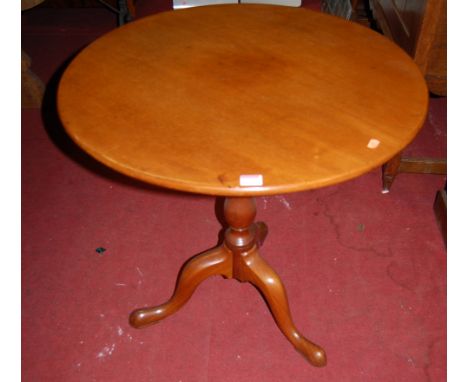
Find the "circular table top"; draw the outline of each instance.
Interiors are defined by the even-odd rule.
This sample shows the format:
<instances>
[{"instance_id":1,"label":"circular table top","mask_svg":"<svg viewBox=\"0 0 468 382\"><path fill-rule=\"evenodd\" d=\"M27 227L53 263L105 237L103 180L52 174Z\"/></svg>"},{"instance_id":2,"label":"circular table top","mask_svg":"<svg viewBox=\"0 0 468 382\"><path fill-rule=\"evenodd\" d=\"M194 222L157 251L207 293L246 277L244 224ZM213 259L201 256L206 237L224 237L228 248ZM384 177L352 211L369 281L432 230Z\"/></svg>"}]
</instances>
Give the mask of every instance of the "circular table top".
<instances>
[{"instance_id":1,"label":"circular table top","mask_svg":"<svg viewBox=\"0 0 468 382\"><path fill-rule=\"evenodd\" d=\"M305 190L330 185L356 177L384 163L404 148L415 136L424 122L428 104L428 92L422 75L409 56L386 38L360 25L331 16L301 8L261 5L223 5L200 7L160 13L126 25L101 37L81 52L65 71L58 91L58 110L65 129L76 143L92 156L117 171L158 186L196 193L230 196L266 195Z\"/></svg>"}]
</instances>

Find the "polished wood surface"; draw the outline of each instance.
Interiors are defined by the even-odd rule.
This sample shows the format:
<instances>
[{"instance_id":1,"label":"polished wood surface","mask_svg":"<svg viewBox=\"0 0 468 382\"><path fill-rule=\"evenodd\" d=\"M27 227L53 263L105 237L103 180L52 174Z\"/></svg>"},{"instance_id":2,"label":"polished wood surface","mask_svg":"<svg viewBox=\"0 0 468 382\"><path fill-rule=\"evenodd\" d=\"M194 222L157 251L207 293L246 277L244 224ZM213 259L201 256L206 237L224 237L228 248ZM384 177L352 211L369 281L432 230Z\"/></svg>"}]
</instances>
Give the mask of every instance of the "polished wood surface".
<instances>
[{"instance_id":1,"label":"polished wood surface","mask_svg":"<svg viewBox=\"0 0 468 382\"><path fill-rule=\"evenodd\" d=\"M58 94L58 110L65 128L78 145L99 160L118 171L156 185L185 191L226 196L224 214L229 227L220 246L192 258L182 267L172 296L165 304L137 309L130 316L130 324L138 329L156 323L179 310L189 299L201 282L211 276L218 275L253 284L263 295L279 328L294 347L315 367L327 364L324 350L303 336L293 323L284 286L278 275L259 254L259 249L268 232L267 224L254 221L256 213L254 196L303 190L329 185L355 177L387 161L412 140L424 122L428 99L427 89L420 71L409 56L385 38L361 26L330 16L302 9L260 5L225 5L212 7L201 7L158 14L125 26L102 37L83 51L72 63L63 75Z\"/></svg>"},{"instance_id":2,"label":"polished wood surface","mask_svg":"<svg viewBox=\"0 0 468 382\"><path fill-rule=\"evenodd\" d=\"M264 297L279 328L297 351L301 354L314 366L326 366L326 355L324 349L310 341L300 333L292 321L285 289L279 276L259 254L258 247L263 241L267 233L267 226L262 222L253 223L256 213L255 199L247 197L239 198L226 198L224 208L225 218L230 227L226 230L223 245L194 257L184 265L179 275L173 296L166 303L153 307L138 309L130 315L130 324L137 328L142 328L156 323L179 310L188 300L200 283L208 277L218 275L228 278L234 278L241 282L249 282L258 288Z\"/></svg>"},{"instance_id":3,"label":"polished wood surface","mask_svg":"<svg viewBox=\"0 0 468 382\"><path fill-rule=\"evenodd\" d=\"M311 189L337 183L360 175L386 162L405 147L415 136L424 122L428 100L428 93L422 74L409 56L386 38L362 26L306 9L261 5L223 5L164 12L129 24L102 37L85 49L72 63L63 76L58 94L58 109L65 128L77 144L100 161L125 174L159 186L198 193L231 196L265 195ZM240 185L240 176L252 174L263 175L263 185L246 187Z\"/></svg>"}]
</instances>

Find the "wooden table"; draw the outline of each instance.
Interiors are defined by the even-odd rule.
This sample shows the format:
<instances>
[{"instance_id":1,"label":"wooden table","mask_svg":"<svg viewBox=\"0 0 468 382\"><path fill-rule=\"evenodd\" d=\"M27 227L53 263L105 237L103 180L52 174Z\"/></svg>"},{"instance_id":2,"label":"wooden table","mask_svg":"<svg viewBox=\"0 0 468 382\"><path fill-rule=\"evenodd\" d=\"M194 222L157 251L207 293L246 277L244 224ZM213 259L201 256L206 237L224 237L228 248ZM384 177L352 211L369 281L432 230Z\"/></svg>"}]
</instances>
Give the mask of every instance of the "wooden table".
<instances>
[{"instance_id":1,"label":"wooden table","mask_svg":"<svg viewBox=\"0 0 468 382\"><path fill-rule=\"evenodd\" d=\"M225 218L230 227L226 230L223 244L191 259L182 269L173 296L165 303L156 307L139 309L130 315L130 324L137 328L156 323L181 308L204 279L215 274L250 282L262 292L281 331L299 352L314 366L326 365L325 351L301 335L291 319L285 290L279 276L259 255L259 248L268 231L265 223L255 223L255 196L302 191L334 184L359 176L382 164L404 148L415 136L424 122L428 103L428 91L420 71L407 55L387 39L361 26L330 16L303 9L261 5L223 5L194 8L157 14L113 31L94 42L78 55L65 72L58 93L58 109L65 128L75 142L95 158L119 172L155 185L183 191L227 197L224 206Z\"/></svg>"}]
</instances>

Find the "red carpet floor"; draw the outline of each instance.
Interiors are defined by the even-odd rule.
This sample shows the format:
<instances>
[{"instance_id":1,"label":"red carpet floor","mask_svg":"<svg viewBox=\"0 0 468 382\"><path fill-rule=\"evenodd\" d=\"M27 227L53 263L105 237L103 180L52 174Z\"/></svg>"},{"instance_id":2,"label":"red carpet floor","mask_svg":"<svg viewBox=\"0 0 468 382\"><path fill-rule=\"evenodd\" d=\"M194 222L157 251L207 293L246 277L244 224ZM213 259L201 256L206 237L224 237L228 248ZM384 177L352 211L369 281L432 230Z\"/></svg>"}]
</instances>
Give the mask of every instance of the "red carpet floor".
<instances>
[{"instance_id":1,"label":"red carpet floor","mask_svg":"<svg viewBox=\"0 0 468 382\"><path fill-rule=\"evenodd\" d=\"M264 301L254 287L218 277L205 281L182 310L155 326L137 331L128 325L128 314L134 308L163 302L171 295L179 268L190 256L216 245L221 225L216 218L214 198L166 191L135 182L104 168L74 146L64 133L56 115L54 94L61 71L79 49L114 27L115 17L105 9L52 9L36 8L22 14L22 46L32 57L33 69L48 86L42 110L22 110L22 373L24 381L112 381L212 382L217 381L312 381L343 382L348 381L409 382L446 380L446 251L431 208L436 192L446 184L444 176L400 174L389 194L381 194L380 169L343 184L314 191L257 199L258 219L268 222L270 233L261 252L265 258L278 271L288 291L292 316L302 333L327 349L328 365L322 369L313 368L292 348L277 328ZM446 99L432 98L426 126L406 151L412 155L446 156ZM170 2L138 1L139 16L170 8ZM314 8L318 2L310 2L305 5Z\"/></svg>"}]
</instances>

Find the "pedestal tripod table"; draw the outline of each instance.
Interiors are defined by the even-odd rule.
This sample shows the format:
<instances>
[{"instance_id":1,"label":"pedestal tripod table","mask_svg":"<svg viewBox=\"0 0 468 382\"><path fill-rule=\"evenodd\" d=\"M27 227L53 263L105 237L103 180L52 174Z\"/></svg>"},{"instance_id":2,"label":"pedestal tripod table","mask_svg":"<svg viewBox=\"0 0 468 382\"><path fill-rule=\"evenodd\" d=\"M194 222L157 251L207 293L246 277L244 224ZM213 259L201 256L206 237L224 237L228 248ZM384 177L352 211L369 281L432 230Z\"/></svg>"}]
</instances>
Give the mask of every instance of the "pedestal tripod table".
<instances>
[{"instance_id":1,"label":"pedestal tripod table","mask_svg":"<svg viewBox=\"0 0 468 382\"><path fill-rule=\"evenodd\" d=\"M126 25L103 36L83 50L65 70L58 92L58 110L66 131L81 148L98 160L119 172L157 186L188 192L225 197L225 218L229 225L221 245L193 258L182 268L173 296L165 304L136 310L130 316L130 324L138 328L158 322L181 308L201 282L209 276L218 275L255 284L264 296L279 328L296 349L314 366L323 366L327 362L324 350L304 337L294 325L289 309L285 289L278 275L259 254L259 247L267 233L266 223L255 223L255 197L315 189L352 179L386 162L407 145L422 127L427 112L428 92L422 75L409 56L386 38L362 26L335 17L304 9L263 5L219 5L159 13Z\"/></svg>"}]
</instances>

